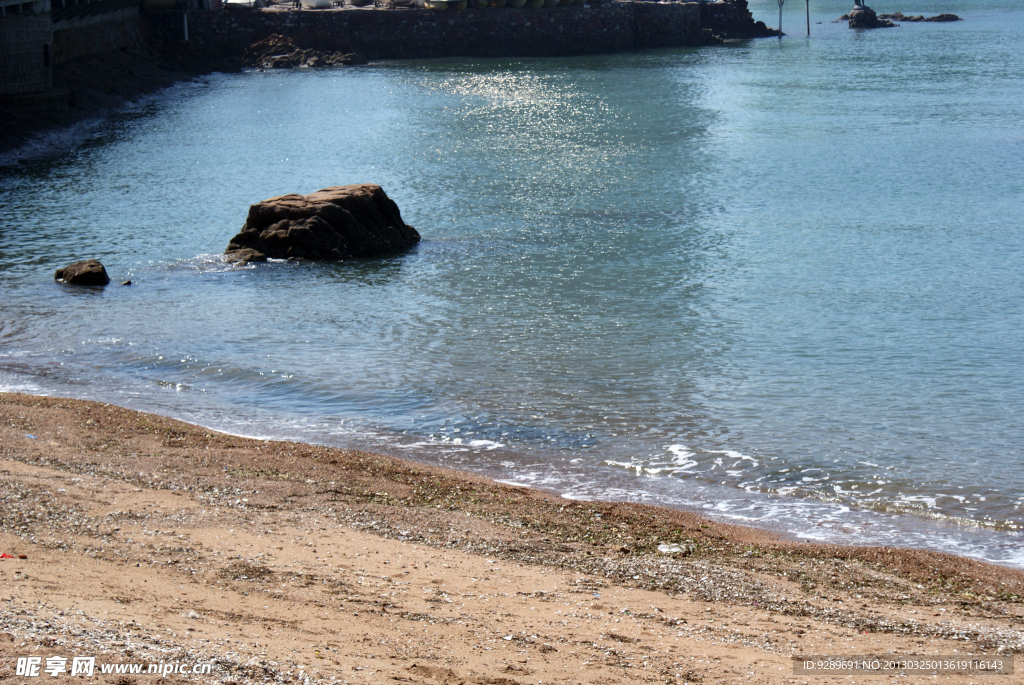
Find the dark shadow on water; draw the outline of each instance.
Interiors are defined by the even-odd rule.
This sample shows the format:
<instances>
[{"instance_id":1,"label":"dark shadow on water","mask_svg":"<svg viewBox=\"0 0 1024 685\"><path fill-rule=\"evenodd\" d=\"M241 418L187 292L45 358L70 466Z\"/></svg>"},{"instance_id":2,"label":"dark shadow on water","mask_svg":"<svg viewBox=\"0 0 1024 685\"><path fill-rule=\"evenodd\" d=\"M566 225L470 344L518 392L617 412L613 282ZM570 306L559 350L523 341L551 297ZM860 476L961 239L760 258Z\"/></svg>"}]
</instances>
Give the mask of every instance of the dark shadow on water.
<instances>
[{"instance_id":1,"label":"dark shadow on water","mask_svg":"<svg viewBox=\"0 0 1024 685\"><path fill-rule=\"evenodd\" d=\"M63 294L69 297L92 298L96 298L104 296L108 288L115 287L124 287L112 283L106 286L94 286L72 285L55 281L54 284L59 290Z\"/></svg>"},{"instance_id":2,"label":"dark shadow on water","mask_svg":"<svg viewBox=\"0 0 1024 685\"><path fill-rule=\"evenodd\" d=\"M418 247L413 247L409 251L384 257L359 259L344 261L272 261L256 266L262 278L291 280L297 278L351 285L355 284L376 287L391 285L401 277L404 263L409 259L414 258Z\"/></svg>"}]
</instances>

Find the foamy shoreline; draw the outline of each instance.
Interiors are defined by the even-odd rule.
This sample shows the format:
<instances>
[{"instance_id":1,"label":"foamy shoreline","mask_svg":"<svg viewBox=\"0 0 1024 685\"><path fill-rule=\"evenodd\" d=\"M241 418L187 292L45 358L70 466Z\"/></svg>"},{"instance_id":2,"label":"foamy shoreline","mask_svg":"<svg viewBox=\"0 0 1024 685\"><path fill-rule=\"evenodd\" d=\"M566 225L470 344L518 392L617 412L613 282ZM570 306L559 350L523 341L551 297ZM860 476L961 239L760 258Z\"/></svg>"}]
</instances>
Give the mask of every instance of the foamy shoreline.
<instances>
[{"instance_id":1,"label":"foamy shoreline","mask_svg":"<svg viewBox=\"0 0 1024 685\"><path fill-rule=\"evenodd\" d=\"M786 540L832 545L891 546L950 554L1018 569L1024 568L1024 548L1014 531L991 529L982 522L925 516L921 513L881 511L814 499L743 491L694 478L683 484L673 479L642 478L628 469L600 466L600 475L594 479L590 462L575 468L562 464L562 471L548 470L543 455L514 452L509 456L499 454L509 445L489 442L485 445L425 439L396 432L373 431L353 425L340 432L327 426L321 429L291 420L276 420L267 413L228 420L232 407L226 407L218 421L200 411L186 412L183 406L159 402L155 398L137 403L135 411L152 412L232 436L256 440L293 441L315 446L366 450L441 468L455 468L507 484L536 489L576 501L635 502L692 512L729 524L751 527ZM0 386L0 392L37 392L27 383L20 387ZM459 454L473 450L481 452L478 456ZM511 458L515 466L502 466Z\"/></svg>"},{"instance_id":2,"label":"foamy shoreline","mask_svg":"<svg viewBox=\"0 0 1024 685\"><path fill-rule=\"evenodd\" d=\"M139 654L167 648L217 661L234 682L286 680L304 673L317 680L444 682L452 677L481 682L593 682L598 679L727 682L752 674L765 683L793 680L792 656L824 653L1011 654L1024 652L1024 573L934 552L795 544L757 530L721 524L686 512L637 505L571 501L475 476L363 452L232 437L154 415L83 401L3 393L0 398L2 420L4 525L0 546L29 557L0 564L10 594L0 597L13 641L0 642L4 668L33 645L79 651L93 640L117 656L130 643ZM942 682L977 682L978 676L945 675ZM681 552L660 555L660 544L678 544ZM27 619L50 626L30 634Z\"/></svg>"}]
</instances>

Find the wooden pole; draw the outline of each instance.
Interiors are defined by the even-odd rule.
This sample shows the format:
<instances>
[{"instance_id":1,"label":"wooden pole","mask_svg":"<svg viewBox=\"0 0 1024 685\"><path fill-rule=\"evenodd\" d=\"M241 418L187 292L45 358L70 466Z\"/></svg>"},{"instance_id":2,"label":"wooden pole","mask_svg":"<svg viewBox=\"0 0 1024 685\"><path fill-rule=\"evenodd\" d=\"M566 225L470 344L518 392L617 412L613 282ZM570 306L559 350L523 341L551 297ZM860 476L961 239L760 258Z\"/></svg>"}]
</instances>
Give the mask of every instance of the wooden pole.
<instances>
[{"instance_id":1,"label":"wooden pole","mask_svg":"<svg viewBox=\"0 0 1024 685\"><path fill-rule=\"evenodd\" d=\"M807 19L807 35L809 38L810 34L810 29L809 6L809 0L805 0L806 5Z\"/></svg>"}]
</instances>

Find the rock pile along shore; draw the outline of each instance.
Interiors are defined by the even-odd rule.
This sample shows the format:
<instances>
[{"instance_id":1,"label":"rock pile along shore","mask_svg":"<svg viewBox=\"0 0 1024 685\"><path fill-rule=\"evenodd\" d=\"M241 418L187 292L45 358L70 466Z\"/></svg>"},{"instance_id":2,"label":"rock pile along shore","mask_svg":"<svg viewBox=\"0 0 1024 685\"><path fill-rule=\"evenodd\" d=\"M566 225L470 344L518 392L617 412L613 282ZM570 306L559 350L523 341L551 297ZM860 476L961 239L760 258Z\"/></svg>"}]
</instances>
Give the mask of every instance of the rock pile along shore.
<instances>
[{"instance_id":1,"label":"rock pile along shore","mask_svg":"<svg viewBox=\"0 0 1024 685\"><path fill-rule=\"evenodd\" d=\"M246 52L245 63L262 69L303 68L345 65L349 66L366 64L368 59L356 53L328 52L299 48L292 38L278 34L273 34L253 44Z\"/></svg>"}]
</instances>

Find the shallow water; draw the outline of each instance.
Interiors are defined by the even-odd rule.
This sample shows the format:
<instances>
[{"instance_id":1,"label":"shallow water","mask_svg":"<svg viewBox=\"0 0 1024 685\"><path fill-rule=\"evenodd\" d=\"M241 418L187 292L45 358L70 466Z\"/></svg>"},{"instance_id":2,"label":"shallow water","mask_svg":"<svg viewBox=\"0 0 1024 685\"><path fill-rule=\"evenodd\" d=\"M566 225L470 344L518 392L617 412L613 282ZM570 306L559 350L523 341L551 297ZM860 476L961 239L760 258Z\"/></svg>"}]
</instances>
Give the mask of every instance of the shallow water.
<instances>
[{"instance_id":1,"label":"shallow water","mask_svg":"<svg viewBox=\"0 0 1024 685\"><path fill-rule=\"evenodd\" d=\"M549 488L573 497L622 498L684 506L814 539L925 546L1024 567L1020 528L1024 518L1024 344L1024 237L1020 229L1024 176L1024 12L985 2L926 4L917 0L877 11L960 14L966 21L858 33L829 22L849 7L814 4L811 40L803 36L804 4L786 5L783 28L797 35L714 48L561 59L394 62L359 68L211 76L147 100L107 121L77 128L72 151L44 154L0 171L0 387L104 400L161 412L237 433L369 447ZM271 263L235 269L218 257L253 201L352 182L381 183L425 240L407 255L348 264ZM84 256L100 258L116 280L131 278L134 286L78 291L53 284L52 269ZM751 4L758 18L777 25L775 2Z\"/></svg>"}]
</instances>

